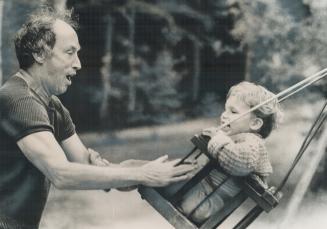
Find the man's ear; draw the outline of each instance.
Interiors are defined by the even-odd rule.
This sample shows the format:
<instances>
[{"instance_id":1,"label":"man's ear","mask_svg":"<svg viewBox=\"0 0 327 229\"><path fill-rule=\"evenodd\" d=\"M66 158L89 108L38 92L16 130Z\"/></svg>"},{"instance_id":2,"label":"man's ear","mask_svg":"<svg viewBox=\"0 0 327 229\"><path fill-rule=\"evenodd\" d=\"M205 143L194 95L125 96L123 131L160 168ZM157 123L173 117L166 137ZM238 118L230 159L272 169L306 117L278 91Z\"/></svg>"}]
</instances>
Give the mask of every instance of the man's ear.
<instances>
[{"instance_id":1,"label":"man's ear","mask_svg":"<svg viewBox=\"0 0 327 229\"><path fill-rule=\"evenodd\" d=\"M254 131L258 131L262 126L263 124L263 120L260 118L256 118L258 117L251 119L250 124L250 129Z\"/></svg>"},{"instance_id":2,"label":"man's ear","mask_svg":"<svg viewBox=\"0 0 327 229\"><path fill-rule=\"evenodd\" d=\"M41 52L37 53L32 53L33 56L36 62L40 64L44 63L45 59L46 59L46 55L45 52Z\"/></svg>"}]
</instances>

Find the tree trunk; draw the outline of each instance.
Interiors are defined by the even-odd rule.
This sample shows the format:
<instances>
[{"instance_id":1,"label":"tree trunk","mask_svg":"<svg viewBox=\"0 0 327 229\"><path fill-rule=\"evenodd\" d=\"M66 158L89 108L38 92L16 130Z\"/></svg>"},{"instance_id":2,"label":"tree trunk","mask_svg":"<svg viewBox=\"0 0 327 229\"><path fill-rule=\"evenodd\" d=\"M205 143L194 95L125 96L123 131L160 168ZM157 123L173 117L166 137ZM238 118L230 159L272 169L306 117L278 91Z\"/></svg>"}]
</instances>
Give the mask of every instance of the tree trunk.
<instances>
[{"instance_id":1,"label":"tree trunk","mask_svg":"<svg viewBox=\"0 0 327 229\"><path fill-rule=\"evenodd\" d=\"M112 19L108 14L105 19L107 24L106 28L106 32L105 39L106 37L105 50L105 54L102 59L103 64L100 70L101 74L101 78L103 87L103 97L101 101L100 110L100 120L103 125L106 121L107 116L108 118L109 104L109 98L111 87L111 71L112 49L111 51L112 44L112 40L113 24Z\"/></svg>"},{"instance_id":2,"label":"tree trunk","mask_svg":"<svg viewBox=\"0 0 327 229\"><path fill-rule=\"evenodd\" d=\"M0 0L0 49L2 53L2 28L3 12L4 0ZM3 79L2 63L2 55L0 55L0 85L2 85Z\"/></svg>"},{"instance_id":3,"label":"tree trunk","mask_svg":"<svg viewBox=\"0 0 327 229\"><path fill-rule=\"evenodd\" d=\"M26 21L27 16L34 10L42 4L45 0L0 0L2 3L2 17L3 19L1 23L1 48L2 64L1 68L2 72L2 82L6 81L11 75L17 71L19 67L16 56L15 51L13 39L16 33Z\"/></svg>"},{"instance_id":4,"label":"tree trunk","mask_svg":"<svg viewBox=\"0 0 327 229\"><path fill-rule=\"evenodd\" d=\"M249 48L249 45L246 45L245 49L245 53L246 57L245 58L245 71L244 80L247 81L251 81L251 66L253 54L253 52L250 46Z\"/></svg>"},{"instance_id":5,"label":"tree trunk","mask_svg":"<svg viewBox=\"0 0 327 229\"><path fill-rule=\"evenodd\" d=\"M200 74L200 52L201 46L199 41L195 39L193 39L194 54L193 55L194 72L193 77L193 85L192 100L195 101L197 100L199 94Z\"/></svg>"},{"instance_id":6,"label":"tree trunk","mask_svg":"<svg viewBox=\"0 0 327 229\"><path fill-rule=\"evenodd\" d=\"M132 6L130 16L127 16L127 20L129 25L129 50L128 59L130 70L130 78L128 84L128 112L131 112L135 110L136 104L136 90L135 83L136 79L138 76L138 70L136 66L137 65L135 55L135 46L134 42L135 30L135 8L133 7Z\"/></svg>"}]
</instances>

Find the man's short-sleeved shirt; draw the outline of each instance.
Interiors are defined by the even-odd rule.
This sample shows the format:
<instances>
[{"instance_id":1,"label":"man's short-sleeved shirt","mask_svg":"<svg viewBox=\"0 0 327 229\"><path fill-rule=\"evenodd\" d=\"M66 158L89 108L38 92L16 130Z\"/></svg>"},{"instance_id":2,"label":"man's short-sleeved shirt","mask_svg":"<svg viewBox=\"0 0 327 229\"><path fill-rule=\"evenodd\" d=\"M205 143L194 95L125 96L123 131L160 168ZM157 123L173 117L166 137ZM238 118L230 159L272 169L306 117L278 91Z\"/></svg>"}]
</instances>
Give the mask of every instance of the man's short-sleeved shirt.
<instances>
[{"instance_id":1,"label":"man's short-sleeved shirt","mask_svg":"<svg viewBox=\"0 0 327 229\"><path fill-rule=\"evenodd\" d=\"M26 136L41 131L49 131L53 133L57 141L60 142L72 136L75 132L75 127L68 111L56 96L47 97L40 93L40 84L24 71L20 70L17 74L11 77L0 89L0 223L2 218L8 219L15 223L34 227L38 227L42 212L44 208L50 186L49 182L46 178L24 155L17 146L17 141Z\"/></svg>"}]
</instances>

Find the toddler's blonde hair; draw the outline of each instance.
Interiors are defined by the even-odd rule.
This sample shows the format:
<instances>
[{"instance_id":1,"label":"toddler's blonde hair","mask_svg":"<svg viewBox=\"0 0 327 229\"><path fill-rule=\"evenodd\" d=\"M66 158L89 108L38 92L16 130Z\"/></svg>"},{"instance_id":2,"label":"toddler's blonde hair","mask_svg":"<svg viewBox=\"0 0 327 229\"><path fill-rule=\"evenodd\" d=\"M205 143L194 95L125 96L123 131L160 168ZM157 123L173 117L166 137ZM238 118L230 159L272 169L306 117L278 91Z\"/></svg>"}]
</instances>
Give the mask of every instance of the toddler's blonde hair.
<instances>
[{"instance_id":1,"label":"toddler's blonde hair","mask_svg":"<svg viewBox=\"0 0 327 229\"><path fill-rule=\"evenodd\" d=\"M235 96L238 98L251 108L256 106L261 103L275 96L274 94L262 86L248 82L244 81L240 83L231 87L227 95L227 99L231 96ZM252 113L263 120L263 124L258 133L264 138L268 137L272 130L277 127L280 122L281 124L282 118L282 112L279 104L277 99L275 99L270 102L263 105L257 109Z\"/></svg>"}]
</instances>

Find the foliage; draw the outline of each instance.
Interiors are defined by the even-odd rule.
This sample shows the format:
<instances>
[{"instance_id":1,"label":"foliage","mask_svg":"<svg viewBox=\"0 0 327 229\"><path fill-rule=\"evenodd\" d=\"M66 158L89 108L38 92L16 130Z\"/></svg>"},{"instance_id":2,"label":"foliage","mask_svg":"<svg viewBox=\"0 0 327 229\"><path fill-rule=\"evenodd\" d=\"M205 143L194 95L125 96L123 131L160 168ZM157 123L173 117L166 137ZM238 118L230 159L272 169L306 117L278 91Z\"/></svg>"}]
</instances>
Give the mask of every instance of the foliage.
<instances>
[{"instance_id":1,"label":"foliage","mask_svg":"<svg viewBox=\"0 0 327 229\"><path fill-rule=\"evenodd\" d=\"M110 96L107 114L100 113L104 117L109 117L110 122L117 124L121 123L137 125L141 124L162 123L170 121L183 119L191 102L192 108L196 112L189 112L188 115L206 115L202 112L209 109L217 104L210 104L200 102L207 97L205 93L199 97L202 57L207 55L203 50L211 50L207 58L213 59L218 57L225 52L235 52L235 47L227 47L222 39L222 34L226 34L227 30L219 27L219 18L225 17L219 10L222 6L214 1L208 0L204 6L197 1L187 3L180 1L137 1L129 0L118 6L112 2L108 1L105 7L112 5L111 10L107 12L115 22L112 37L112 66L105 67L111 69L111 90L116 93L107 92ZM140 66L136 67L134 62L140 62ZM211 96L217 96L217 92ZM196 52L194 47L199 48Z\"/></svg>"},{"instance_id":2,"label":"foliage","mask_svg":"<svg viewBox=\"0 0 327 229\"><path fill-rule=\"evenodd\" d=\"M291 0L286 3L280 0L228 0L229 4L235 6L230 9L235 19L235 25L231 32L234 37L239 40L242 46L246 47L252 51L250 70L253 81L258 81L276 89L282 89L306 76L313 74L325 67L327 46L326 33L326 24L321 22L327 19L327 4L323 1L305 0L296 2L304 9L308 8L307 12L297 15L288 8L291 6Z\"/></svg>"},{"instance_id":3,"label":"foliage","mask_svg":"<svg viewBox=\"0 0 327 229\"><path fill-rule=\"evenodd\" d=\"M131 125L166 123L183 118L183 115L180 110L181 106L181 97L178 93L177 88L180 81L180 77L174 69L175 61L173 58L171 53L167 50L163 50L157 57L153 65L149 65L145 60L141 60L139 77L135 79L136 95L136 107L134 111L128 113L127 122ZM112 76L116 78L114 79L113 86L117 92L118 89L123 96L120 99L120 103L125 103L123 102L127 97L127 86L130 79L127 74L124 76L120 75Z\"/></svg>"},{"instance_id":4,"label":"foliage","mask_svg":"<svg viewBox=\"0 0 327 229\"><path fill-rule=\"evenodd\" d=\"M308 76L322 69L327 61L327 24L323 23L327 18L327 3L322 0L194 0L187 1L175 0L98 0L67 0L67 7L75 7L75 12L80 15L81 28L79 32L82 49L80 57L84 67L80 72L80 85L74 86L73 94L64 98L68 108L78 115L74 119L78 126L82 125L88 117L81 117L85 109L78 102L70 101L69 97L82 98L86 108L90 103L94 111L103 104L99 117L105 117L101 122L119 126L160 123L197 116L213 116L219 109L220 100L229 86L243 79L249 74L249 80L264 84L274 91L279 91ZM4 61L3 68L6 76L13 72L14 54L6 50L10 45L12 36L24 19L16 15L26 15L24 8L28 1L24 0L20 3L21 7L15 7L19 1L5 1L4 16L12 19L3 21L4 29L3 49ZM106 96L101 96L105 83L101 68L106 70L107 89ZM102 60L109 52L112 56L112 61L106 63ZM326 83L313 89L327 92ZM112 26L111 31L105 31L108 26L108 17ZM37 0L33 0L30 8L35 8ZM137 59L140 66L133 66L132 62ZM46 2L62 2L52 0Z\"/></svg>"},{"instance_id":5,"label":"foliage","mask_svg":"<svg viewBox=\"0 0 327 229\"><path fill-rule=\"evenodd\" d=\"M194 112L197 115L195 116L204 117L219 117L222 112L223 112L224 108L224 102L220 101L214 93L207 93L201 100L197 106L195 107Z\"/></svg>"}]
</instances>

